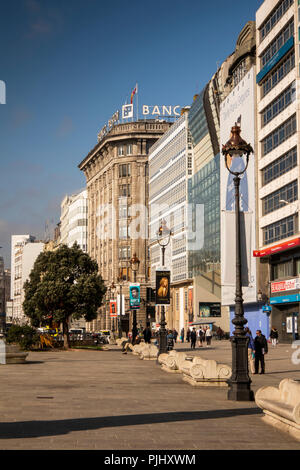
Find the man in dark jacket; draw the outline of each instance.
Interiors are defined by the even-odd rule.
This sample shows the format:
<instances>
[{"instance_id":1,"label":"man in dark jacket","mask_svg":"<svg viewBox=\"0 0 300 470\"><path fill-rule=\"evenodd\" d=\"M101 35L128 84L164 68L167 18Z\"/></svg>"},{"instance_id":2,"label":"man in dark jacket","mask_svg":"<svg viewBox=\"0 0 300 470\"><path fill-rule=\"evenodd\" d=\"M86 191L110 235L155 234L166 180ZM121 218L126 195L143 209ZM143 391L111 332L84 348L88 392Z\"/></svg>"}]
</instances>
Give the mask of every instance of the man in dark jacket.
<instances>
[{"instance_id":1,"label":"man in dark jacket","mask_svg":"<svg viewBox=\"0 0 300 470\"><path fill-rule=\"evenodd\" d=\"M196 342L197 336L196 330L194 327L191 333L191 348L194 349L195 349Z\"/></svg>"},{"instance_id":2,"label":"man in dark jacket","mask_svg":"<svg viewBox=\"0 0 300 470\"><path fill-rule=\"evenodd\" d=\"M255 352L255 374L258 374L259 366L259 362L261 365L261 370L260 374L264 374L265 372L265 366L264 355L268 353L268 344L265 336L263 335L262 334L261 330L257 330L256 333L257 337L256 335L254 342Z\"/></svg>"},{"instance_id":3,"label":"man in dark jacket","mask_svg":"<svg viewBox=\"0 0 300 470\"><path fill-rule=\"evenodd\" d=\"M144 339L145 343L151 343L152 332L151 331L150 326L147 322L147 325L143 332Z\"/></svg>"}]
</instances>

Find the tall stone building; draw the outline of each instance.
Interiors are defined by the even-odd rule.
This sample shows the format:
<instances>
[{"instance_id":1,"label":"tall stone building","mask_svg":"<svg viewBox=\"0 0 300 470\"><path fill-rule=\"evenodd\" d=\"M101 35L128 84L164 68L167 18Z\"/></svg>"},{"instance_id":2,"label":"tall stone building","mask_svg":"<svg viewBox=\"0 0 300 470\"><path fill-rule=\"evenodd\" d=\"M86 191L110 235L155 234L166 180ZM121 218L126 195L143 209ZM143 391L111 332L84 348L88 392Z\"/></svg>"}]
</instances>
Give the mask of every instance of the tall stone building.
<instances>
[{"instance_id":1,"label":"tall stone building","mask_svg":"<svg viewBox=\"0 0 300 470\"><path fill-rule=\"evenodd\" d=\"M97 144L79 165L79 169L83 171L86 177L88 196L88 254L97 261L100 274L109 288L113 281L117 289L113 294L124 296L125 303L121 313L123 331L129 331L132 326L132 317L129 307L129 284L134 281L130 260L135 253L139 259L140 263L136 278L141 287L141 306L137 313L137 324L145 327L146 321L155 321L147 304L146 290L150 283L150 275L148 245L148 157L150 147L169 129L170 123L164 121L147 120L114 125L106 134L101 136ZM109 312L109 291L107 301L100 309L98 318L89 325L89 329L95 331L102 329L112 329L112 324Z\"/></svg>"}]
</instances>

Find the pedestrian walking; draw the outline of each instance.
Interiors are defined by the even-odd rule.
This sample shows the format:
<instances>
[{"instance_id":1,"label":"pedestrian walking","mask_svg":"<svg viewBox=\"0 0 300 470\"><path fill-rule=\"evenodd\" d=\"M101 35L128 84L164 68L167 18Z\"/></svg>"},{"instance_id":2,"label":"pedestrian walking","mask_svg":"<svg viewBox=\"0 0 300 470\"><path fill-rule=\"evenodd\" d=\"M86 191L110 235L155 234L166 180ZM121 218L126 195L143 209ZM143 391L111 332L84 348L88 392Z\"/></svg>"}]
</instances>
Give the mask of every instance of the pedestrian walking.
<instances>
[{"instance_id":1,"label":"pedestrian walking","mask_svg":"<svg viewBox=\"0 0 300 470\"><path fill-rule=\"evenodd\" d=\"M266 338L262 333L260 329L256 331L256 336L254 341L255 355L255 374L258 374L259 368L259 363L261 366L261 370L260 374L264 374L265 372L265 361L264 357L268 352L268 344Z\"/></svg>"},{"instance_id":2,"label":"pedestrian walking","mask_svg":"<svg viewBox=\"0 0 300 470\"><path fill-rule=\"evenodd\" d=\"M219 327L218 326L217 333L216 331L218 339L221 340L222 340L223 336L224 336L224 334L223 330Z\"/></svg>"},{"instance_id":3,"label":"pedestrian walking","mask_svg":"<svg viewBox=\"0 0 300 470\"><path fill-rule=\"evenodd\" d=\"M212 333L211 329L208 327L206 330L205 336L207 344L207 346L210 346L211 345Z\"/></svg>"},{"instance_id":4,"label":"pedestrian walking","mask_svg":"<svg viewBox=\"0 0 300 470\"><path fill-rule=\"evenodd\" d=\"M205 333L201 326L198 331L198 335L199 347L203 347L203 342L205 339Z\"/></svg>"},{"instance_id":5,"label":"pedestrian walking","mask_svg":"<svg viewBox=\"0 0 300 470\"><path fill-rule=\"evenodd\" d=\"M274 327L272 327L270 334L270 339L273 347L277 347L276 346L278 342L278 332L276 328Z\"/></svg>"},{"instance_id":6,"label":"pedestrian walking","mask_svg":"<svg viewBox=\"0 0 300 470\"><path fill-rule=\"evenodd\" d=\"M145 343L151 343L152 332L151 331L150 326L148 323L146 327L143 331L143 334Z\"/></svg>"},{"instance_id":7,"label":"pedestrian walking","mask_svg":"<svg viewBox=\"0 0 300 470\"><path fill-rule=\"evenodd\" d=\"M254 374L255 372L254 361L255 353L255 349L254 340L251 332L249 328L245 328L246 334L246 335L249 339L248 346L248 364L251 374Z\"/></svg>"},{"instance_id":8,"label":"pedestrian walking","mask_svg":"<svg viewBox=\"0 0 300 470\"><path fill-rule=\"evenodd\" d=\"M186 339L189 344L191 336L191 331L189 327L188 329Z\"/></svg>"},{"instance_id":9,"label":"pedestrian walking","mask_svg":"<svg viewBox=\"0 0 300 470\"><path fill-rule=\"evenodd\" d=\"M184 328L182 328L181 331L180 338L182 343L184 343Z\"/></svg>"},{"instance_id":10,"label":"pedestrian walking","mask_svg":"<svg viewBox=\"0 0 300 470\"><path fill-rule=\"evenodd\" d=\"M173 330L173 336L175 344L177 342L178 332L177 333L176 329Z\"/></svg>"},{"instance_id":11,"label":"pedestrian walking","mask_svg":"<svg viewBox=\"0 0 300 470\"><path fill-rule=\"evenodd\" d=\"M197 336L196 330L194 327L191 333L191 349L195 349L196 342Z\"/></svg>"}]
</instances>

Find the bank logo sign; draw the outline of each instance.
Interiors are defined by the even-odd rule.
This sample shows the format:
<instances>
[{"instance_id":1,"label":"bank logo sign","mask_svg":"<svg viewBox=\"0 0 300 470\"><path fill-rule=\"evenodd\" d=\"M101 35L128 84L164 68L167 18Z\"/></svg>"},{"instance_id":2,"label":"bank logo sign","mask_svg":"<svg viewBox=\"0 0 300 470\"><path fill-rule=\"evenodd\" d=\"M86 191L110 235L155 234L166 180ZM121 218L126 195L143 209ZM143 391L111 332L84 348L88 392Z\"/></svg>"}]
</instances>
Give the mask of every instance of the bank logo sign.
<instances>
[{"instance_id":1,"label":"bank logo sign","mask_svg":"<svg viewBox=\"0 0 300 470\"><path fill-rule=\"evenodd\" d=\"M133 104L127 104L122 106L122 119L134 118L133 117Z\"/></svg>"}]
</instances>

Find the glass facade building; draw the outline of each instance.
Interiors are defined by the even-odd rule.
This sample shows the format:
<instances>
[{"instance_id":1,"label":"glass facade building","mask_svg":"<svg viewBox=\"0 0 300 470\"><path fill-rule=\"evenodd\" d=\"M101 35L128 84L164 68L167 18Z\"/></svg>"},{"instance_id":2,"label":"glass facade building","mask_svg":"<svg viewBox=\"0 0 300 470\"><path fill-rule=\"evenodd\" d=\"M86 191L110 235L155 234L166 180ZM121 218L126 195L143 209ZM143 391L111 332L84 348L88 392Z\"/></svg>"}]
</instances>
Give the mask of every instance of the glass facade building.
<instances>
[{"instance_id":1,"label":"glass facade building","mask_svg":"<svg viewBox=\"0 0 300 470\"><path fill-rule=\"evenodd\" d=\"M203 231L203 247L199 250L194 251L191 243L189 243L188 261L189 277L195 277L211 271L220 271L220 155L218 154L189 180L188 187L188 197L189 207L192 212L192 224L194 229ZM196 209L197 205L202 205L204 211L203 218L203 226L198 226L196 218Z\"/></svg>"}]
</instances>

